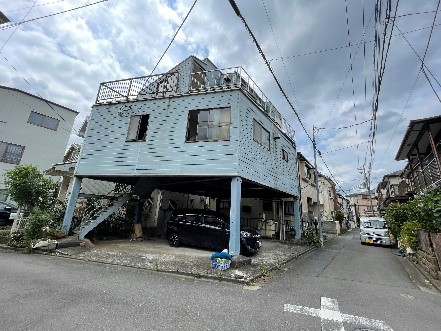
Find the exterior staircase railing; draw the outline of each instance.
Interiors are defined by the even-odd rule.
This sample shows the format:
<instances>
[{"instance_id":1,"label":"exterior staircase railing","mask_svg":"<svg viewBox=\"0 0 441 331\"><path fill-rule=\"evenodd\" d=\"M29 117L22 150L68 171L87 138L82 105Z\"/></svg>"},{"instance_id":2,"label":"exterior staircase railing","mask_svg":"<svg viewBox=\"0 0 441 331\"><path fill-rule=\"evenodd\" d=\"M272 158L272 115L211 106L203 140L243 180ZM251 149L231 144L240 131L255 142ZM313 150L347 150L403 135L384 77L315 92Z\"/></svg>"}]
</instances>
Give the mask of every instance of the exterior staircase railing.
<instances>
[{"instance_id":1,"label":"exterior staircase railing","mask_svg":"<svg viewBox=\"0 0 441 331\"><path fill-rule=\"evenodd\" d=\"M109 217L127 202L132 196L132 188L130 185L120 184L116 184L114 189L105 196L97 200L82 213L80 226L78 234L79 239L84 239L85 235Z\"/></svg>"}]
</instances>

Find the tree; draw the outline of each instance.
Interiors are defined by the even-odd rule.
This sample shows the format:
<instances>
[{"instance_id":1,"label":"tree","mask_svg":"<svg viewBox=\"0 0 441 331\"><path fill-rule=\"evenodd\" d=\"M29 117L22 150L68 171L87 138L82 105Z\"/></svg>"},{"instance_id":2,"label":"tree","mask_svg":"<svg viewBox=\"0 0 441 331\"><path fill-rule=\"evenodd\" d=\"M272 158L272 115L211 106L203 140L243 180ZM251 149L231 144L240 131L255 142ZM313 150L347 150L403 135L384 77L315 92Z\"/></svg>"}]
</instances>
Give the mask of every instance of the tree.
<instances>
[{"instance_id":1,"label":"tree","mask_svg":"<svg viewBox=\"0 0 441 331\"><path fill-rule=\"evenodd\" d=\"M335 216L335 220L339 222L341 228L343 223L344 218L344 214L343 212L339 210L340 211L336 211Z\"/></svg>"},{"instance_id":2,"label":"tree","mask_svg":"<svg viewBox=\"0 0 441 331\"><path fill-rule=\"evenodd\" d=\"M31 212L37 207L42 210L46 210L55 205L57 189L57 184L50 180L45 178L43 174L33 165L20 165L8 170L5 174L5 183L11 197L19 206L20 210L27 212Z\"/></svg>"}]
</instances>

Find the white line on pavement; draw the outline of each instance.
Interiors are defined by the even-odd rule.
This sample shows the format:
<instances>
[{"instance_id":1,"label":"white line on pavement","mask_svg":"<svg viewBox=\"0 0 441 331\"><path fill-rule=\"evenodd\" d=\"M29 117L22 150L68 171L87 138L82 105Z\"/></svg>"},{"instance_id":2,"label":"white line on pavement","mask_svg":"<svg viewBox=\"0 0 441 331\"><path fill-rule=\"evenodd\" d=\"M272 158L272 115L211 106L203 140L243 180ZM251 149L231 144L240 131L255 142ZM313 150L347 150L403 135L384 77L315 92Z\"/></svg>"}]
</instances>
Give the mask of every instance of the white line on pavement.
<instances>
[{"instance_id":1,"label":"white line on pavement","mask_svg":"<svg viewBox=\"0 0 441 331\"><path fill-rule=\"evenodd\" d=\"M344 331L343 322L351 324L361 325L365 327L383 331L394 331L387 324L382 321L363 317L340 313L337 300L329 298L323 297L321 299L321 309L318 309L300 306L288 304L284 304L284 311L322 318L321 319L321 325L322 331Z\"/></svg>"}]
</instances>

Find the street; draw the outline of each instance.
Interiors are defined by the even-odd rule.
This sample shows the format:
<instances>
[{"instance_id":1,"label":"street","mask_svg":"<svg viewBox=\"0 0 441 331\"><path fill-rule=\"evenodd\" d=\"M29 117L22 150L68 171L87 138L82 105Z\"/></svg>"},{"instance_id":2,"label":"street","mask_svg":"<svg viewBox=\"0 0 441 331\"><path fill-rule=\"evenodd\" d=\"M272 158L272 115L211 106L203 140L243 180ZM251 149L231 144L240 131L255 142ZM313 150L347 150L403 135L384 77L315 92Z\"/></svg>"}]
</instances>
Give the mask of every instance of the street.
<instances>
[{"instance_id":1,"label":"street","mask_svg":"<svg viewBox=\"0 0 441 331\"><path fill-rule=\"evenodd\" d=\"M245 286L233 283L200 279L131 268L100 264L37 254L24 254L11 251L0 251L0 318L0 330L253 330L440 330L441 320L441 295L420 281L417 274L410 277L403 257L397 256L395 249L360 245L357 229L326 243L324 248L312 252L276 271L264 280Z\"/></svg>"}]
</instances>

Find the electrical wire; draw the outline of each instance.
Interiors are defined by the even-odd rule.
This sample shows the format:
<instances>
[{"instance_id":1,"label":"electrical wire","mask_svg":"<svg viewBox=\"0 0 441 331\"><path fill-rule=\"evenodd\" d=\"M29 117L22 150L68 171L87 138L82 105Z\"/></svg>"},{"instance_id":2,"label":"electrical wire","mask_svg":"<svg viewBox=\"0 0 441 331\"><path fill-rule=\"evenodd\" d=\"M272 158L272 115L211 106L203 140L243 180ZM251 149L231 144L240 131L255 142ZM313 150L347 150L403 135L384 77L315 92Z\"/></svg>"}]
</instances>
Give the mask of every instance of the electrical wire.
<instances>
[{"instance_id":1,"label":"electrical wire","mask_svg":"<svg viewBox=\"0 0 441 331\"><path fill-rule=\"evenodd\" d=\"M289 75L288 76L288 71L285 62L282 57L281 54L280 48L276 38L272 24L269 15L267 8L265 4L264 0L261 0L268 20L273 37L280 57L282 61L282 63L289 85L294 96L294 98L296 102L300 113L302 113L300 108L300 104L298 100Z\"/></svg>"},{"instance_id":2,"label":"electrical wire","mask_svg":"<svg viewBox=\"0 0 441 331\"><path fill-rule=\"evenodd\" d=\"M22 24L50 17L62 14L80 9L94 5L104 2L110 1L108 0L101 0L96 2L77 7L66 10L59 12L39 17L23 21L18 23L14 23L9 25L3 26L5 27L0 28L0 31L12 28L18 26L22 25Z\"/></svg>"},{"instance_id":3,"label":"electrical wire","mask_svg":"<svg viewBox=\"0 0 441 331\"><path fill-rule=\"evenodd\" d=\"M299 57L309 56L313 55L317 55L328 52L340 50L350 47L347 45L342 45L344 46L339 46L332 48L325 49L312 51L307 52L289 56L275 58L269 59L270 62L275 61L277 61L285 59L293 59ZM441 23L425 27L422 27L415 29L403 32L402 34L409 34L414 32L418 32L423 30L432 28L432 26L436 27L441 25ZM373 40L363 40L363 41L351 44L353 45L351 46L359 46L363 45L363 43L369 44L375 41ZM402 35L400 34L402 33L398 34L394 34L393 37Z\"/></svg>"},{"instance_id":4,"label":"electrical wire","mask_svg":"<svg viewBox=\"0 0 441 331\"><path fill-rule=\"evenodd\" d=\"M362 144L366 144L371 142L369 141L365 141L367 142L362 142L352 145L344 147L334 150L323 152L323 154L328 154L343 150L348 149L355 147L357 147Z\"/></svg>"},{"instance_id":5,"label":"electrical wire","mask_svg":"<svg viewBox=\"0 0 441 331\"><path fill-rule=\"evenodd\" d=\"M436 10L433 21L432 26L432 28L430 32L429 39L427 43L426 47L422 60L421 69L419 70L422 70L425 58L427 54L427 53L430 43L433 31L433 27L436 21L436 19L438 11L441 1L441 0L438 0L438 2Z\"/></svg>"},{"instance_id":6,"label":"electrical wire","mask_svg":"<svg viewBox=\"0 0 441 331\"><path fill-rule=\"evenodd\" d=\"M151 72L150 75L152 75L163 58L174 41L176 37L179 32L190 14L197 2L197 0L195 0L189 10L178 29L176 31L174 35L163 53Z\"/></svg>"},{"instance_id":7,"label":"electrical wire","mask_svg":"<svg viewBox=\"0 0 441 331\"><path fill-rule=\"evenodd\" d=\"M440 102L441 102L441 100L438 94L434 88L427 74L426 70L428 71L438 84L441 87L440 83L433 74L427 66L423 61L423 60L416 51L415 49L410 43L407 38L403 35L403 37L407 43L411 48L415 54L421 62L423 66L422 70L432 89L435 94ZM401 30L396 26L399 31Z\"/></svg>"},{"instance_id":8,"label":"electrical wire","mask_svg":"<svg viewBox=\"0 0 441 331\"><path fill-rule=\"evenodd\" d=\"M19 27L19 25L17 25L13 32L10 34L6 41L5 41L0 49L0 53L12 37ZM35 0L33 4L25 15L21 21L21 23L23 22L30 12L31 12L35 5L37 1L38 0Z\"/></svg>"},{"instance_id":9,"label":"electrical wire","mask_svg":"<svg viewBox=\"0 0 441 331\"><path fill-rule=\"evenodd\" d=\"M254 43L256 46L266 65L273 77L278 87L285 99L288 103L296 116L302 128L309 139L313 144L313 140L307 131L298 113L292 104L276 76L270 64L265 55L258 42L241 13L234 0L229 0L229 2L234 11L244 24L246 29L252 38Z\"/></svg>"},{"instance_id":10,"label":"electrical wire","mask_svg":"<svg viewBox=\"0 0 441 331\"><path fill-rule=\"evenodd\" d=\"M32 7L39 7L51 4L62 2L66 1L64 0L57 0L59 1L55 1L39 4L35 5L35 6L33 5ZM12 9L5 12L11 13L9 12L12 12L19 11L31 8L31 7L23 7L22 8Z\"/></svg>"}]
</instances>

